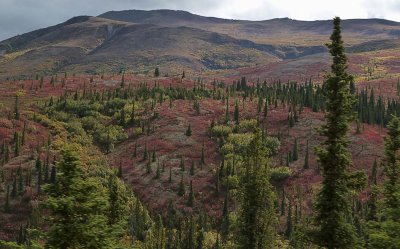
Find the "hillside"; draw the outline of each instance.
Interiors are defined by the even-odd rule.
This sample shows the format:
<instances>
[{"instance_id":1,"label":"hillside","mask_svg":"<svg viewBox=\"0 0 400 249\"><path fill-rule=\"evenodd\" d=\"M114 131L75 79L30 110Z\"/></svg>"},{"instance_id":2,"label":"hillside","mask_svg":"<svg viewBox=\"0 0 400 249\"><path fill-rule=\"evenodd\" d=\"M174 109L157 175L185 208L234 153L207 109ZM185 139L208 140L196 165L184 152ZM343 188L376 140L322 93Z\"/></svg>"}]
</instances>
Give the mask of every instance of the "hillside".
<instances>
[{"instance_id":1,"label":"hillside","mask_svg":"<svg viewBox=\"0 0 400 249\"><path fill-rule=\"evenodd\" d=\"M198 74L202 72L214 73L237 68L260 67L284 61L296 60L306 68L313 67L308 58L326 52L325 43L328 37L330 21L317 21L309 22L286 19L275 19L263 21L253 21L231 20L198 16L188 12L167 10L147 11L126 11L108 12L96 17L82 16L73 18L61 24L20 35L0 42L0 78L14 77L29 77L36 74L50 75L58 72L95 73L128 71L139 73L152 72L155 67L160 67L161 71L178 74L185 70ZM377 19L367 19L365 20L347 20L343 21L344 35L349 52L356 54L373 51L390 50L399 50L399 42L400 23Z\"/></svg>"},{"instance_id":2,"label":"hillside","mask_svg":"<svg viewBox=\"0 0 400 249\"><path fill-rule=\"evenodd\" d=\"M230 20L199 16L183 11L159 10L108 12L97 17L79 16L60 24L0 41L0 248L29 248L164 249L277 248L281 249L354 248L397 248L400 243L400 159L397 155L400 149L400 48L398 23L379 19L344 21L346 43L342 41L340 17L334 18L332 35L328 21L305 22L286 19L259 21Z\"/></svg>"}]
</instances>

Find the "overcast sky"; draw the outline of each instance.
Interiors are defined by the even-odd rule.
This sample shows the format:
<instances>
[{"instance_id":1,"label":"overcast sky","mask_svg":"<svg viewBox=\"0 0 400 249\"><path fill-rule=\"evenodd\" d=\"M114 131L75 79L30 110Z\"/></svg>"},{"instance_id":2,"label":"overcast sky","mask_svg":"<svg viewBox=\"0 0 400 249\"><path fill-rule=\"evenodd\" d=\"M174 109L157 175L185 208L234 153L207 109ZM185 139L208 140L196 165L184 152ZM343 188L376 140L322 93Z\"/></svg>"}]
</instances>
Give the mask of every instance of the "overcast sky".
<instances>
[{"instance_id":1,"label":"overcast sky","mask_svg":"<svg viewBox=\"0 0 400 249\"><path fill-rule=\"evenodd\" d=\"M313 20L330 19L335 16L339 16L343 19L356 18L383 18L400 22L400 0L0 0L0 40L40 28L57 24L77 15L98 15L110 10L142 9L146 10L157 9L165 9L186 10L196 14L235 19L262 20L285 17L301 20Z\"/></svg>"}]
</instances>

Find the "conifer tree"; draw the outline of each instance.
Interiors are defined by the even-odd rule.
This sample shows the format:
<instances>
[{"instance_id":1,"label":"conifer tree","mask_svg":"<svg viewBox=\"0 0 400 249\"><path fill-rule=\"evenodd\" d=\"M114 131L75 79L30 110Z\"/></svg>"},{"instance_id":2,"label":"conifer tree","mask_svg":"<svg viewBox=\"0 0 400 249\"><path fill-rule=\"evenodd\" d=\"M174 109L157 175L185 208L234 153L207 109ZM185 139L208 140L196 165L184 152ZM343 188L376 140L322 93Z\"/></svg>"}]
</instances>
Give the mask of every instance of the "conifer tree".
<instances>
[{"instance_id":1,"label":"conifer tree","mask_svg":"<svg viewBox=\"0 0 400 249\"><path fill-rule=\"evenodd\" d=\"M237 238L238 248L243 249L259 249L274 248L275 237L276 233L275 228L276 221L275 208L275 198L270 181L269 168L267 161L267 151L261 141L261 133L258 128L254 133L254 137L245 153L244 168L240 178L240 190L241 194L239 215L238 219L239 225L239 232Z\"/></svg>"},{"instance_id":2,"label":"conifer tree","mask_svg":"<svg viewBox=\"0 0 400 249\"><path fill-rule=\"evenodd\" d=\"M181 171L185 171L185 166L184 157L182 156L181 155L180 164Z\"/></svg>"},{"instance_id":3,"label":"conifer tree","mask_svg":"<svg viewBox=\"0 0 400 249\"><path fill-rule=\"evenodd\" d=\"M178 196L183 196L185 193L185 187L183 179L183 172L181 175L181 180L179 184L178 191Z\"/></svg>"},{"instance_id":4,"label":"conifer tree","mask_svg":"<svg viewBox=\"0 0 400 249\"><path fill-rule=\"evenodd\" d=\"M294 142L292 156L292 161L297 161L298 159L298 142L296 137Z\"/></svg>"},{"instance_id":5,"label":"conifer tree","mask_svg":"<svg viewBox=\"0 0 400 249\"><path fill-rule=\"evenodd\" d=\"M23 132L22 130L21 142L20 140L22 147L25 143L26 131L26 120L23 125Z\"/></svg>"},{"instance_id":6,"label":"conifer tree","mask_svg":"<svg viewBox=\"0 0 400 249\"><path fill-rule=\"evenodd\" d=\"M117 173L118 178L122 179L123 173L122 166L122 162L120 162Z\"/></svg>"},{"instance_id":7,"label":"conifer tree","mask_svg":"<svg viewBox=\"0 0 400 249\"><path fill-rule=\"evenodd\" d=\"M315 221L318 227L316 242L320 245L328 249L349 248L357 248L357 242L354 227L349 222L347 218L350 214L348 199L350 199L347 179L348 175L348 168L351 163L351 156L348 150L348 140L346 135L348 131L348 124L351 118L351 114L353 101L349 91L349 83L354 79L346 72L347 66L347 60L344 49L341 33L340 18L336 17L333 21L334 26L331 38L331 43L327 45L333 58L333 63L331 67L331 73L324 84L326 101L326 115L325 113L326 124L322 126L321 135L325 136L324 148L318 148L317 153L318 159L323 171L323 177L322 188L318 195L316 207L317 213Z\"/></svg>"},{"instance_id":8,"label":"conifer tree","mask_svg":"<svg viewBox=\"0 0 400 249\"><path fill-rule=\"evenodd\" d=\"M220 178L219 170L218 167L215 175L215 193L218 197L219 194L220 188L220 182L219 184Z\"/></svg>"},{"instance_id":9,"label":"conifer tree","mask_svg":"<svg viewBox=\"0 0 400 249\"><path fill-rule=\"evenodd\" d=\"M286 224L287 222L286 227L285 236L290 239L291 235L293 231L292 214L292 204L291 200L289 200L288 213L287 219Z\"/></svg>"},{"instance_id":10,"label":"conifer tree","mask_svg":"<svg viewBox=\"0 0 400 249\"><path fill-rule=\"evenodd\" d=\"M309 169L309 140L307 140L306 145L306 149L304 163L303 168L305 169Z\"/></svg>"},{"instance_id":11,"label":"conifer tree","mask_svg":"<svg viewBox=\"0 0 400 249\"><path fill-rule=\"evenodd\" d=\"M154 72L154 76L157 77L159 77L160 76L160 72L158 67L156 67Z\"/></svg>"},{"instance_id":12,"label":"conifer tree","mask_svg":"<svg viewBox=\"0 0 400 249\"><path fill-rule=\"evenodd\" d=\"M234 120L237 125L239 124L239 110L238 103L236 100L235 104L234 115Z\"/></svg>"},{"instance_id":13,"label":"conifer tree","mask_svg":"<svg viewBox=\"0 0 400 249\"><path fill-rule=\"evenodd\" d=\"M194 198L195 200L194 194L192 182L192 179L190 182L189 196L187 204L189 207L193 207L194 203Z\"/></svg>"},{"instance_id":14,"label":"conifer tree","mask_svg":"<svg viewBox=\"0 0 400 249\"><path fill-rule=\"evenodd\" d=\"M9 201L10 197L10 187L8 184L7 188L5 201L4 208L4 212L6 213L10 212L10 199Z\"/></svg>"},{"instance_id":15,"label":"conifer tree","mask_svg":"<svg viewBox=\"0 0 400 249\"><path fill-rule=\"evenodd\" d=\"M18 183L18 195L22 196L21 195L23 194L24 190L23 179L22 174L22 170L20 166L17 171Z\"/></svg>"},{"instance_id":16,"label":"conifer tree","mask_svg":"<svg viewBox=\"0 0 400 249\"><path fill-rule=\"evenodd\" d=\"M41 161L38 156L36 161L36 165L35 165L37 172L37 192L39 196L41 193L42 177L42 165Z\"/></svg>"},{"instance_id":17,"label":"conifer tree","mask_svg":"<svg viewBox=\"0 0 400 249\"><path fill-rule=\"evenodd\" d=\"M400 244L400 167L398 155L398 151L400 150L400 121L398 117L393 116L388 125L388 134L385 140L385 150L386 162L384 166L384 171L386 178L384 185L383 197L383 207L381 220L380 222L376 221L376 211L372 208L376 208L373 206L371 207L370 214L371 222L369 222L370 230L368 237L368 245L372 248L397 248ZM378 195L377 190L373 188L370 201L374 202Z\"/></svg>"},{"instance_id":18,"label":"conifer tree","mask_svg":"<svg viewBox=\"0 0 400 249\"><path fill-rule=\"evenodd\" d=\"M19 105L19 93L17 92L15 96L15 102L14 111L15 119L18 120L19 120L20 116Z\"/></svg>"},{"instance_id":19,"label":"conifer tree","mask_svg":"<svg viewBox=\"0 0 400 249\"><path fill-rule=\"evenodd\" d=\"M111 248L115 242L114 238L115 234L108 229L106 213L108 205L106 192L101 190L102 188L101 183L97 182L94 178L83 178L83 172L80 165L78 157L72 150L66 149L62 151L62 157L59 166L59 175L56 184L51 184L47 186L46 191L48 198L46 202L46 208L50 211L51 224L47 234L46 248Z\"/></svg>"},{"instance_id":20,"label":"conifer tree","mask_svg":"<svg viewBox=\"0 0 400 249\"><path fill-rule=\"evenodd\" d=\"M156 152L155 148L153 148L152 157L152 162L155 162L156 160Z\"/></svg>"},{"instance_id":21,"label":"conifer tree","mask_svg":"<svg viewBox=\"0 0 400 249\"><path fill-rule=\"evenodd\" d=\"M172 183L172 167L169 167L169 183Z\"/></svg>"},{"instance_id":22,"label":"conifer tree","mask_svg":"<svg viewBox=\"0 0 400 249\"><path fill-rule=\"evenodd\" d=\"M229 239L228 238L230 230L230 226L229 211L229 188L226 192L224 202L222 218L221 229L221 233L222 241L225 242Z\"/></svg>"},{"instance_id":23,"label":"conifer tree","mask_svg":"<svg viewBox=\"0 0 400 249\"><path fill-rule=\"evenodd\" d=\"M189 124L187 129L185 133L186 136L191 136L192 134L191 124Z\"/></svg>"},{"instance_id":24,"label":"conifer tree","mask_svg":"<svg viewBox=\"0 0 400 249\"><path fill-rule=\"evenodd\" d=\"M56 179L57 171L55 165L52 165L50 179L50 181L53 185L56 181Z\"/></svg>"},{"instance_id":25,"label":"conifer tree","mask_svg":"<svg viewBox=\"0 0 400 249\"><path fill-rule=\"evenodd\" d=\"M195 172L195 165L194 161L192 161L190 171L190 175L193 176L194 176Z\"/></svg>"}]
</instances>

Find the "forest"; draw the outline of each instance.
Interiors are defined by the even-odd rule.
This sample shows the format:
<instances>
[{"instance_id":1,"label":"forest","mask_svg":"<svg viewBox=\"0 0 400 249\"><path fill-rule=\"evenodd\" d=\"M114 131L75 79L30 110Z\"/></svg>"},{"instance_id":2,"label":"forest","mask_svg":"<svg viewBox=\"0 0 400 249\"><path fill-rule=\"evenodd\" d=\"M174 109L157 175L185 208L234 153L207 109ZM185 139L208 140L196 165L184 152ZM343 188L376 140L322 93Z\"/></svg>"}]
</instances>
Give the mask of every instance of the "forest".
<instances>
[{"instance_id":1,"label":"forest","mask_svg":"<svg viewBox=\"0 0 400 249\"><path fill-rule=\"evenodd\" d=\"M393 80L392 85L397 94L386 95L377 87L358 84L348 69L348 61L341 32L341 20L337 16L332 23L333 28L328 47L332 65L321 82L306 78L303 82L255 79L243 76L233 80L205 77L193 77L185 71L178 75L170 75L156 67L146 77L122 71L112 74L79 74L64 72L51 75L35 75L28 79L6 81L0 84L0 248L72 248L214 249L321 248L333 249L374 248L400 249L400 103L399 99L400 81Z\"/></svg>"}]
</instances>

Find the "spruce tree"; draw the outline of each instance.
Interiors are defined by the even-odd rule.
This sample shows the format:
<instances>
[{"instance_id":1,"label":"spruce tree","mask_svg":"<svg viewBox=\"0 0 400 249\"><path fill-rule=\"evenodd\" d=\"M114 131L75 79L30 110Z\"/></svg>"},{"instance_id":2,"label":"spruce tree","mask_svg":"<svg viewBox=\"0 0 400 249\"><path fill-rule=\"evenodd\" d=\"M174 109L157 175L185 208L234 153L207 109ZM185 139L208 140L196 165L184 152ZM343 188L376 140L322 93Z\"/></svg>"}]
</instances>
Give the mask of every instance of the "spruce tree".
<instances>
[{"instance_id":1,"label":"spruce tree","mask_svg":"<svg viewBox=\"0 0 400 249\"><path fill-rule=\"evenodd\" d=\"M194 161L192 161L190 171L190 175L193 176L194 176L195 172L195 165Z\"/></svg>"},{"instance_id":2,"label":"spruce tree","mask_svg":"<svg viewBox=\"0 0 400 249\"><path fill-rule=\"evenodd\" d=\"M318 195L316 207L317 214L315 220L318 227L316 242L320 245L328 249L349 248L357 248L357 240L354 227L350 223L348 218L350 214L349 205L348 172L348 168L351 164L351 155L348 150L348 143L347 134L353 103L353 99L349 91L349 83L354 79L346 72L347 66L347 58L344 52L344 47L341 33L340 18L336 17L333 21L334 26L331 38L331 43L327 45L333 58L333 63L331 67L332 72L327 78L324 84L326 103L326 112L325 116L326 124L322 126L321 134L327 138L323 144L325 146L317 150L318 159L323 171L323 178L322 187Z\"/></svg>"},{"instance_id":3,"label":"spruce tree","mask_svg":"<svg viewBox=\"0 0 400 249\"><path fill-rule=\"evenodd\" d=\"M4 212L6 213L10 212L10 186L8 185L7 187L6 198L4 206Z\"/></svg>"},{"instance_id":4,"label":"spruce tree","mask_svg":"<svg viewBox=\"0 0 400 249\"><path fill-rule=\"evenodd\" d=\"M191 136L192 134L191 124L189 124L187 129L185 133L186 136Z\"/></svg>"},{"instance_id":5,"label":"spruce tree","mask_svg":"<svg viewBox=\"0 0 400 249\"><path fill-rule=\"evenodd\" d=\"M239 124L239 110L238 103L236 100L235 104L234 115L234 120L237 125Z\"/></svg>"},{"instance_id":6,"label":"spruce tree","mask_svg":"<svg viewBox=\"0 0 400 249\"><path fill-rule=\"evenodd\" d=\"M306 147L305 157L304 162L303 168L305 169L309 169L309 140L307 140Z\"/></svg>"},{"instance_id":7,"label":"spruce tree","mask_svg":"<svg viewBox=\"0 0 400 249\"><path fill-rule=\"evenodd\" d=\"M52 165L50 178L50 182L54 184L56 181L57 171L55 165Z\"/></svg>"},{"instance_id":8,"label":"spruce tree","mask_svg":"<svg viewBox=\"0 0 400 249\"><path fill-rule=\"evenodd\" d=\"M297 138L295 138L293 148L292 157L292 161L297 161L298 159L298 142Z\"/></svg>"},{"instance_id":9,"label":"spruce tree","mask_svg":"<svg viewBox=\"0 0 400 249\"><path fill-rule=\"evenodd\" d=\"M185 187L183 179L183 172L181 175L181 180L179 184L178 191L178 196L183 196L185 193Z\"/></svg>"},{"instance_id":10,"label":"spruce tree","mask_svg":"<svg viewBox=\"0 0 400 249\"><path fill-rule=\"evenodd\" d=\"M51 184L46 187L46 191L48 198L45 205L50 214L51 223L47 235L46 248L112 248L115 241L113 237L116 234L108 229L107 218L104 214L107 212L108 203L106 194L101 183L90 177L85 177L77 155L72 150L66 149L62 151L62 157L59 166L59 176L56 184Z\"/></svg>"},{"instance_id":11,"label":"spruce tree","mask_svg":"<svg viewBox=\"0 0 400 249\"><path fill-rule=\"evenodd\" d=\"M19 105L19 93L17 92L15 96L15 102L14 111L15 119L18 120L19 120L20 116Z\"/></svg>"},{"instance_id":12,"label":"spruce tree","mask_svg":"<svg viewBox=\"0 0 400 249\"><path fill-rule=\"evenodd\" d=\"M190 183L189 196L187 204L189 207L193 207L194 203L194 199L195 199L193 188L192 181L191 179Z\"/></svg>"},{"instance_id":13,"label":"spruce tree","mask_svg":"<svg viewBox=\"0 0 400 249\"><path fill-rule=\"evenodd\" d=\"M254 133L254 137L247 149L245 154L243 171L240 177L240 191L241 195L238 221L239 225L239 232L237 235L237 240L238 248L243 249L258 249L275 248L276 227L275 198L270 180L270 171L267 159L268 152L262 143L260 131L258 128Z\"/></svg>"},{"instance_id":14,"label":"spruce tree","mask_svg":"<svg viewBox=\"0 0 400 249\"><path fill-rule=\"evenodd\" d=\"M392 117L392 119L388 125L388 134L385 140L385 151L386 161L384 165L384 171L386 178L384 185L383 197L383 209L378 220L375 203L379 193L375 183L373 186L369 202L370 207L369 217L370 221L368 224L369 231L368 236L368 244L369 248L399 248L400 242L400 166L398 156L398 152L400 149L400 121L398 117Z\"/></svg>"},{"instance_id":15,"label":"spruce tree","mask_svg":"<svg viewBox=\"0 0 400 249\"><path fill-rule=\"evenodd\" d=\"M160 76L160 72L158 67L156 67L154 72L154 76L157 77L159 77Z\"/></svg>"},{"instance_id":16,"label":"spruce tree","mask_svg":"<svg viewBox=\"0 0 400 249\"><path fill-rule=\"evenodd\" d=\"M184 157L182 156L181 155L180 164L181 171L185 171L185 166Z\"/></svg>"},{"instance_id":17,"label":"spruce tree","mask_svg":"<svg viewBox=\"0 0 400 249\"><path fill-rule=\"evenodd\" d=\"M285 235L289 240L291 236L293 231L292 214L292 202L293 201L289 200L288 213L286 224L286 228Z\"/></svg>"}]
</instances>

